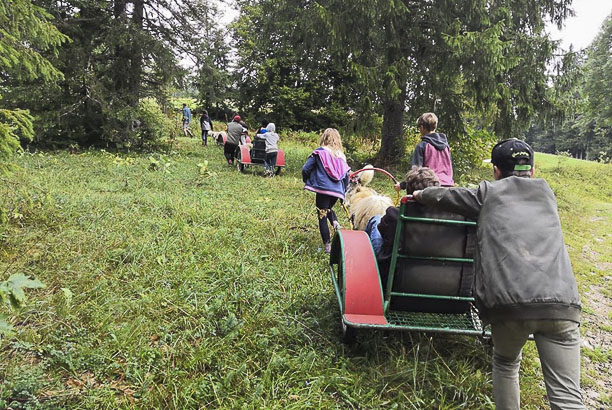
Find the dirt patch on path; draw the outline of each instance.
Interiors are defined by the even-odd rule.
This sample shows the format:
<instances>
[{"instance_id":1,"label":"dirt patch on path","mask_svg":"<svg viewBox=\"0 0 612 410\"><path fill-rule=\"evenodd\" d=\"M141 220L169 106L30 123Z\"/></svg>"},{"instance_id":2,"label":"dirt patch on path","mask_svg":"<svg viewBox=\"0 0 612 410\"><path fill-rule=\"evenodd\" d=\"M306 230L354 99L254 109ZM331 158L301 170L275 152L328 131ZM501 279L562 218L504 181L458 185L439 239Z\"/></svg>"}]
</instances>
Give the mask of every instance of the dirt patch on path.
<instances>
[{"instance_id":1,"label":"dirt patch on path","mask_svg":"<svg viewBox=\"0 0 612 410\"><path fill-rule=\"evenodd\" d=\"M612 352L612 299L606 295L606 289L612 289L612 276L605 276L603 286L592 286L583 300L589 313L583 313L581 331L583 342L582 350L583 366L582 373L587 376L590 383L583 383L582 388L586 406L590 409L602 409L609 408L612 391L612 361L608 360Z\"/></svg>"}]
</instances>

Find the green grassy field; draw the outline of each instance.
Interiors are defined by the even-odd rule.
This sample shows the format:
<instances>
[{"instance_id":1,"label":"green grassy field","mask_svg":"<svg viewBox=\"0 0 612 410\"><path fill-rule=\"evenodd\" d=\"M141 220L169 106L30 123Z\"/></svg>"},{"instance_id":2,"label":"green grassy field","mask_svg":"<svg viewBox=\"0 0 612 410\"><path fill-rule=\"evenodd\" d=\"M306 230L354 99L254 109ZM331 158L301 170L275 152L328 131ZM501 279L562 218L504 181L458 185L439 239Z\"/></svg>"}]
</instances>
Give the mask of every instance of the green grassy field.
<instances>
[{"instance_id":1,"label":"green grassy field","mask_svg":"<svg viewBox=\"0 0 612 410\"><path fill-rule=\"evenodd\" d=\"M97 151L22 154L15 173L2 179L0 207L9 210L0 229L0 280L15 272L30 275L47 284L45 289L28 291L28 306L10 316L16 335L0 340L0 408L320 408L493 408L490 367L490 348L473 338L364 331L354 346L347 347L340 341L339 314L317 228L313 195L303 191L300 170L313 145L281 141L289 164L281 177L263 179L263 167L250 168L245 175L225 165L221 147L202 147L197 139L180 139L169 154L118 155ZM610 272L612 265L612 166L537 154L537 174L547 179L558 197L564 233L585 306L583 334L590 344L583 349L583 383L592 403L605 407L611 405L610 343L612 328ZM545 393L534 345L526 347L521 380L523 408L545 408ZM374 186L390 195L394 188L379 176ZM489 169L473 170L488 178ZM341 222L347 221L338 207Z\"/></svg>"}]
</instances>

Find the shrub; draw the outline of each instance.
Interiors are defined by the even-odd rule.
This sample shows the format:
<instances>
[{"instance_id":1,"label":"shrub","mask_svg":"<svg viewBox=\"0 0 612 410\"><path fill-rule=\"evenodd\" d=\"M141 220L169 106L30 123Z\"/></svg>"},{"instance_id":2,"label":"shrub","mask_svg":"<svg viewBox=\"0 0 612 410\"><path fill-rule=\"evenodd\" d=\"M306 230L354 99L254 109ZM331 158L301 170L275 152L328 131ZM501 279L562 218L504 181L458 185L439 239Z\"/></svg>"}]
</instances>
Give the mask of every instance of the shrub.
<instances>
[{"instance_id":1,"label":"shrub","mask_svg":"<svg viewBox=\"0 0 612 410\"><path fill-rule=\"evenodd\" d=\"M449 136L449 143L452 155L453 170L455 175L455 181L464 185L468 183L479 182L475 180L469 180L470 171L481 166L483 160L490 158L490 152L497 139L494 133L481 129L476 129L470 125L466 125L466 135L454 136Z\"/></svg>"},{"instance_id":2,"label":"shrub","mask_svg":"<svg viewBox=\"0 0 612 410\"><path fill-rule=\"evenodd\" d=\"M138 108L126 107L115 113L109 113L111 117L105 126L103 138L120 149L141 148L160 145L162 138L170 136L172 128L172 121L164 115L158 103L153 99L148 98L140 101Z\"/></svg>"},{"instance_id":3,"label":"shrub","mask_svg":"<svg viewBox=\"0 0 612 410\"><path fill-rule=\"evenodd\" d=\"M138 117L141 122L141 124L138 131L140 138L146 142L151 142L156 143L162 138L169 136L173 125L172 120L163 114L160 107L154 99L145 99L140 101L140 102L137 112Z\"/></svg>"},{"instance_id":4,"label":"shrub","mask_svg":"<svg viewBox=\"0 0 612 410\"><path fill-rule=\"evenodd\" d=\"M34 134L32 122L32 118L27 110L12 110L0 109L0 175L5 174L11 168L11 163L9 160L15 152L19 151L20 147L19 142L20 139L27 140L31 140Z\"/></svg>"}]
</instances>

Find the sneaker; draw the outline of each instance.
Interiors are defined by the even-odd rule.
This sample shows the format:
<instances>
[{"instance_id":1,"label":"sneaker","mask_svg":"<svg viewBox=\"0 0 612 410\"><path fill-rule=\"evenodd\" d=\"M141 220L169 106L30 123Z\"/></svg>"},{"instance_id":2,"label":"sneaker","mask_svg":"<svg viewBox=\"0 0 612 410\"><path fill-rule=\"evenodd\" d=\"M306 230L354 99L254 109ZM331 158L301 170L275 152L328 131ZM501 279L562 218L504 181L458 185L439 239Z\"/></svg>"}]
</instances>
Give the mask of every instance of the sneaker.
<instances>
[{"instance_id":1,"label":"sneaker","mask_svg":"<svg viewBox=\"0 0 612 410\"><path fill-rule=\"evenodd\" d=\"M331 251L331 243L326 243L324 249L325 253L329 254Z\"/></svg>"}]
</instances>

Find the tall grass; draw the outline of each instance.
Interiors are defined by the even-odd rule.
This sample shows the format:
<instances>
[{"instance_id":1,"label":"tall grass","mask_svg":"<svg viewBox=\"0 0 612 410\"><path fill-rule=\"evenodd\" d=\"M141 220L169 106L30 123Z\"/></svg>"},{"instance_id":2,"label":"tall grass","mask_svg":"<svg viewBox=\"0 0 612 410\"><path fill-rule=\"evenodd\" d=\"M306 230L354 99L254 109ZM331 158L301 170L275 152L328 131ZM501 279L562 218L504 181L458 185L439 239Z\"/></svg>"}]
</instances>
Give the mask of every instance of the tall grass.
<instances>
[{"instance_id":1,"label":"tall grass","mask_svg":"<svg viewBox=\"0 0 612 410\"><path fill-rule=\"evenodd\" d=\"M313 146L302 143L281 142L289 164L281 177L263 179L261 167L251 168L244 175L224 164L221 147L201 147L199 140L179 138L170 154L119 156L104 151L64 152L24 154L19 160L19 170L4 180L0 207L8 210L0 232L0 273L26 273L44 282L48 288L29 292L30 303L12 318L17 336L0 341L0 408L322 408L491 408L490 348L474 338L378 332L364 332L354 347L343 346L339 336L339 315L317 229L313 196L302 190L300 168ZM580 254L585 244L609 260L609 247L591 239L606 232L591 217L601 218L610 226L610 166L577 166L577 170L548 158L541 168L559 197L563 224L581 285L599 281L604 273L588 274L596 265ZM533 348L526 349L522 382L524 408L541 408L544 404L544 392ZM394 191L388 181L377 179L375 186L390 194ZM601 180L585 188L583 182L597 176Z\"/></svg>"}]
</instances>

